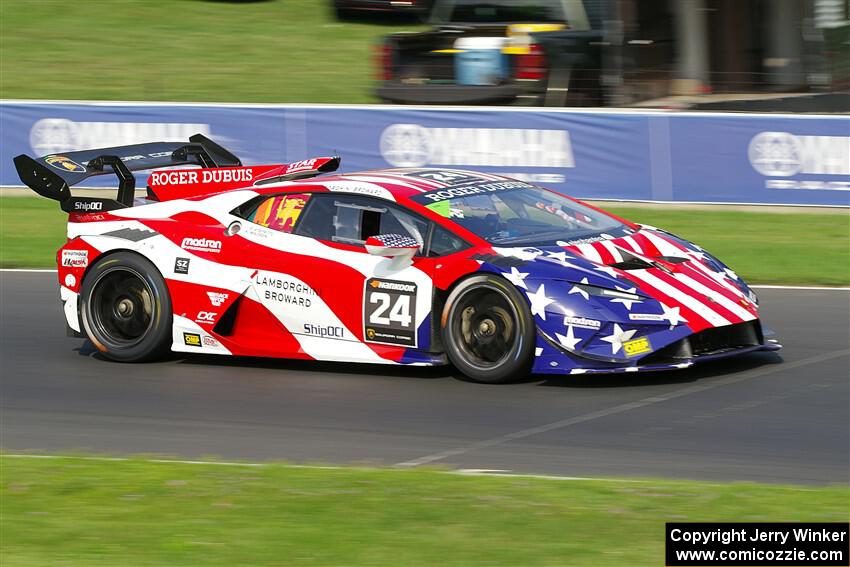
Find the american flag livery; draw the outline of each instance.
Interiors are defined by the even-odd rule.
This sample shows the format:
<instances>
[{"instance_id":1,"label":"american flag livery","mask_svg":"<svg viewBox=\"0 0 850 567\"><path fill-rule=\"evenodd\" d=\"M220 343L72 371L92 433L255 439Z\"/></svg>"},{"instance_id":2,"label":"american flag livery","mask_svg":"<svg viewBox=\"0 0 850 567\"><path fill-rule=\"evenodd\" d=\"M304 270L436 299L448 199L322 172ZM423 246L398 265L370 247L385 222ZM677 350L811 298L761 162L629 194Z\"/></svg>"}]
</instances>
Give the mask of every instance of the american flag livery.
<instances>
[{"instance_id":1,"label":"american flag livery","mask_svg":"<svg viewBox=\"0 0 850 567\"><path fill-rule=\"evenodd\" d=\"M716 348L717 352L706 352L704 358L748 350L772 349L775 345L759 339L758 312L755 296L736 274L693 245L656 229L642 228L624 239L608 239L593 243L533 251L534 258L509 270L490 267L523 287L535 313L535 305L541 306L535 316L540 331L551 340L537 342L540 353L534 370L545 374L563 366L560 360L546 360L544 352L561 359L553 345L578 356L596 359L599 367L593 368L585 364L569 369L571 373L630 371L690 366L696 358L693 354L666 358L659 363L647 365L653 354L682 340L717 328L736 329L742 344ZM657 264L628 271L610 266L622 261L621 252L625 249ZM553 264L571 272L571 283L559 281L553 273ZM623 344L646 337L635 353L624 349ZM590 293L587 289L605 289L619 292L608 295Z\"/></svg>"},{"instance_id":2,"label":"american flag livery","mask_svg":"<svg viewBox=\"0 0 850 567\"><path fill-rule=\"evenodd\" d=\"M101 296L93 291L107 266L122 259L148 267L157 307L167 308L168 346L172 351L407 365L441 365L454 360L446 343L453 299L464 282L483 275L508 298L521 298L509 309L494 309L495 317L484 316L486 307L471 305L457 329L466 336L507 337L515 330L508 314L514 306L533 322L530 368L537 373L579 374L685 368L702 360L780 347L764 337L755 293L730 269L697 245L658 229L622 221L622 231L531 247L494 245L461 221L463 214L442 201L454 195L526 190L524 183L485 173L457 170L399 169L314 177L307 159L295 169L308 168L303 178L286 178L290 165L246 166L231 161L213 176L207 163L192 176L164 172L145 201L91 205L69 212L68 241L57 254L60 293L68 326L109 355L112 345L99 337L87 306ZM119 295L114 307L119 316L141 306ZM543 203L540 214L560 212Z\"/></svg>"}]
</instances>

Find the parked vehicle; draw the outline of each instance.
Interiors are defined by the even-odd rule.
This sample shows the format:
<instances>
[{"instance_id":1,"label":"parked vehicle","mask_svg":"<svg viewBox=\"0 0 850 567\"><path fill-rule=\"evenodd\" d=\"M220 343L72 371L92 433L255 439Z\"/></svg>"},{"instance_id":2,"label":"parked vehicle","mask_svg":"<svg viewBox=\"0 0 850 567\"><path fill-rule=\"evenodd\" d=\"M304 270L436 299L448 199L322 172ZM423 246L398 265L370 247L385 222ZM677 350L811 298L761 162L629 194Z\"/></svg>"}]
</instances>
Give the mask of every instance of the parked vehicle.
<instances>
[{"instance_id":1,"label":"parked vehicle","mask_svg":"<svg viewBox=\"0 0 850 567\"><path fill-rule=\"evenodd\" d=\"M599 47L593 45L601 40L600 33L591 29L587 15L581 3L558 0L520 0L510 3L497 0L487 3L476 0L436 0L430 20L435 28L421 33L398 33L387 36L379 48L378 59L380 84L376 93L383 101L398 103L488 104L499 103L543 104L550 87L553 91L565 82L575 88L570 99L578 99L578 80L582 83L582 104L597 104L601 93L595 80L587 81L585 69L600 69ZM563 64L561 53L568 44L572 55L571 76L565 77L558 71L553 72L553 66Z\"/></svg>"},{"instance_id":2,"label":"parked vehicle","mask_svg":"<svg viewBox=\"0 0 850 567\"><path fill-rule=\"evenodd\" d=\"M605 2L566 0L436 0L430 19L434 29L421 33L409 32L388 35L378 49L377 61L379 84L376 93L385 102L415 104L511 104L559 106L600 106L632 88L632 98L655 96L639 85L651 80L666 85L672 60L672 45L666 13L654 2L639 7L643 18L653 24L645 25L646 36L635 38L621 28L613 21ZM623 80L631 81L632 85L624 89Z\"/></svg>"},{"instance_id":3,"label":"parked vehicle","mask_svg":"<svg viewBox=\"0 0 850 567\"><path fill-rule=\"evenodd\" d=\"M386 14L409 15L423 19L427 16L433 0L333 0L333 7L339 19L347 19L357 15L375 14L382 13Z\"/></svg>"}]
</instances>

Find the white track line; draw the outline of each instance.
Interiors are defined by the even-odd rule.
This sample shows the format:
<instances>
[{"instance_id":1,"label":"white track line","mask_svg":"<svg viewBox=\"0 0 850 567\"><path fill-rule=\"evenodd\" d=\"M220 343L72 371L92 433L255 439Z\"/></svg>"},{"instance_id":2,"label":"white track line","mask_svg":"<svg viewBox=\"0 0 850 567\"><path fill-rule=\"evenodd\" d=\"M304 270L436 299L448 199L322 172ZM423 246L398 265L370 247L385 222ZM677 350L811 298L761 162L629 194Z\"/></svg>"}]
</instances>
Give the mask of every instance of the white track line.
<instances>
[{"instance_id":1,"label":"white track line","mask_svg":"<svg viewBox=\"0 0 850 567\"><path fill-rule=\"evenodd\" d=\"M399 463L395 466L406 467L415 467L445 460L450 458L555 430L561 429L664 402L677 398L777 372L788 370L850 354L850 349L843 349L809 357L777 366L771 365L725 378L701 383L678 389L663 395L650 397L635 401L621 404L592 412L491 438L460 446Z\"/></svg>"},{"instance_id":2,"label":"white track line","mask_svg":"<svg viewBox=\"0 0 850 567\"><path fill-rule=\"evenodd\" d=\"M208 461L172 459L153 459L122 457L104 457L69 455L17 454L0 454L0 460L4 458L56 460L68 459L97 462L141 462L162 464L199 465L234 467L264 468L275 465L275 463ZM510 470L496 469L476 469L464 468L452 470L434 470L435 473L464 476L508 477L513 478L531 478L562 481L594 481L628 483L644 483L650 481L635 479L581 477L522 473L516 473ZM321 470L341 470L364 471L398 470L389 468L352 466L316 465L303 465L283 463L279 465L289 468ZM406 468L401 470L410 470Z\"/></svg>"},{"instance_id":3,"label":"white track line","mask_svg":"<svg viewBox=\"0 0 850 567\"><path fill-rule=\"evenodd\" d=\"M838 287L816 286L793 286L771 285L752 285L749 287L756 289L769 289L792 290L804 290L827 291L850 291L850 287ZM0 268L0 272L35 273L56 273L57 269L36 269L14 268Z\"/></svg>"}]
</instances>

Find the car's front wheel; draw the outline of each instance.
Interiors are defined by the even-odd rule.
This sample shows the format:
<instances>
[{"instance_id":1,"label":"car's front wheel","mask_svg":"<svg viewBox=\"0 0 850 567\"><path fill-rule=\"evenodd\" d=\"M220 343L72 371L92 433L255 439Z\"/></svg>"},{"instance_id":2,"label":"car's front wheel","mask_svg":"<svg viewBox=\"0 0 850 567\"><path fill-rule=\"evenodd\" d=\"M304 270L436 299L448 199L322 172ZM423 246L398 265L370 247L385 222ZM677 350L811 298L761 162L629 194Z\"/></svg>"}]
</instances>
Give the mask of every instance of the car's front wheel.
<instances>
[{"instance_id":1,"label":"car's front wheel","mask_svg":"<svg viewBox=\"0 0 850 567\"><path fill-rule=\"evenodd\" d=\"M529 373L532 364L535 341L535 325L527 303L518 290L504 279L493 275L477 275L462 281L451 292L444 306L442 336L448 358L460 372L475 381L487 383L502 383L521 379Z\"/></svg>"},{"instance_id":2,"label":"car's front wheel","mask_svg":"<svg viewBox=\"0 0 850 567\"><path fill-rule=\"evenodd\" d=\"M171 341L172 314L170 297L164 278L151 262L139 255L129 252L119 252L108 256L91 267L83 281L80 294L80 312L83 329L94 345L109 359L124 362L135 362L153 359L165 353Z\"/></svg>"}]
</instances>

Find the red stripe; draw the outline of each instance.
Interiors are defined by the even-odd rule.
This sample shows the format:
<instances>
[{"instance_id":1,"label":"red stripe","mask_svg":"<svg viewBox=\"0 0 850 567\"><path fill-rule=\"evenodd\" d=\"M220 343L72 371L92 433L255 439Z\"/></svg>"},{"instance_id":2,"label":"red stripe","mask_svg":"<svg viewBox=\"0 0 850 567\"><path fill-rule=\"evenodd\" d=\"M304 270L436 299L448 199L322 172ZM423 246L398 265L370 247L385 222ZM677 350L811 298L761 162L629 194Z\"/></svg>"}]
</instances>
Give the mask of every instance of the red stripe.
<instances>
[{"instance_id":1,"label":"red stripe","mask_svg":"<svg viewBox=\"0 0 850 567\"><path fill-rule=\"evenodd\" d=\"M422 192L428 191L432 191L436 188L427 182L433 182L433 180L425 180L412 176L406 176L397 174L372 172L373 173L363 173L371 177L377 177L382 179L386 179L388 183L401 184L400 186L411 185L417 188ZM410 187L405 187L406 189L410 189Z\"/></svg>"},{"instance_id":2,"label":"red stripe","mask_svg":"<svg viewBox=\"0 0 850 567\"><path fill-rule=\"evenodd\" d=\"M661 255L659 250L655 246L648 238L639 232L631 235L642 251L642 254L649 256L654 256L656 257Z\"/></svg>"},{"instance_id":3,"label":"red stripe","mask_svg":"<svg viewBox=\"0 0 850 567\"><path fill-rule=\"evenodd\" d=\"M668 237L662 233L653 231L654 236L661 239L680 250L686 252L690 251L689 249L678 242Z\"/></svg>"},{"instance_id":4,"label":"red stripe","mask_svg":"<svg viewBox=\"0 0 850 567\"><path fill-rule=\"evenodd\" d=\"M624 238L616 239L614 242L621 247L629 251L636 252L634 253L642 254L642 250L637 246L631 243L634 242L633 237L630 241L629 237L622 237Z\"/></svg>"},{"instance_id":5,"label":"red stripe","mask_svg":"<svg viewBox=\"0 0 850 567\"><path fill-rule=\"evenodd\" d=\"M705 262L692 258L686 265L691 271L687 273L696 279L696 274L700 275L702 279L698 279L699 282L723 294L731 300L737 302L743 295L734 284L730 282L731 289L720 282L713 278L711 274L718 274L713 268ZM654 233L657 237L662 238L667 242L679 249L686 252L692 252L691 250L667 236L659 233Z\"/></svg>"},{"instance_id":6,"label":"red stripe","mask_svg":"<svg viewBox=\"0 0 850 567\"><path fill-rule=\"evenodd\" d=\"M284 326L264 305L248 298L243 298L239 308L239 316L235 318L235 323L230 336L215 336L219 341L235 355L273 357L283 356L301 359L312 359L312 357L303 352L300 345L296 339Z\"/></svg>"},{"instance_id":7,"label":"red stripe","mask_svg":"<svg viewBox=\"0 0 850 567\"><path fill-rule=\"evenodd\" d=\"M725 289L727 294L732 294L736 299L745 296L736 285L725 277L725 274L717 272L706 263L695 259L687 265L713 281L718 285ZM721 281L719 281L712 276L715 274L727 283L725 284Z\"/></svg>"},{"instance_id":8,"label":"red stripe","mask_svg":"<svg viewBox=\"0 0 850 567\"><path fill-rule=\"evenodd\" d=\"M709 276L694 268L688 266L688 272L682 271L699 283L709 288L719 295L721 295L729 301L735 303L757 317L758 317L757 309L749 302L745 305L739 301L740 297L736 295L721 284ZM739 321L744 320L735 314L735 319Z\"/></svg>"},{"instance_id":9,"label":"red stripe","mask_svg":"<svg viewBox=\"0 0 850 567\"><path fill-rule=\"evenodd\" d=\"M600 256L604 265L607 265L616 262L615 258L605 246L600 242L595 242L590 244L596 251Z\"/></svg>"},{"instance_id":10,"label":"red stripe","mask_svg":"<svg viewBox=\"0 0 850 567\"><path fill-rule=\"evenodd\" d=\"M670 285L675 287L681 291L701 301L705 306L732 323L738 323L744 321L739 316L724 307L718 303L708 301L702 293L698 292L685 283L678 280L673 276L660 271L655 275Z\"/></svg>"},{"instance_id":11,"label":"red stripe","mask_svg":"<svg viewBox=\"0 0 850 567\"><path fill-rule=\"evenodd\" d=\"M381 172L380 175L390 175L398 177L402 177L405 179L413 179L421 183L432 186L435 188L442 188L449 187L449 184L432 179L414 175L409 175L417 172L417 169L405 169L403 170L397 170L390 172Z\"/></svg>"},{"instance_id":12,"label":"red stripe","mask_svg":"<svg viewBox=\"0 0 850 567\"><path fill-rule=\"evenodd\" d=\"M622 273L626 278L633 282L640 291L645 293L654 299L659 301L670 307L680 307L680 313L687 321L687 325L692 331L697 332L714 326L711 323L676 299L662 292L644 281L634 277L627 270ZM650 273L655 276L659 276L660 270L651 270Z\"/></svg>"}]
</instances>

